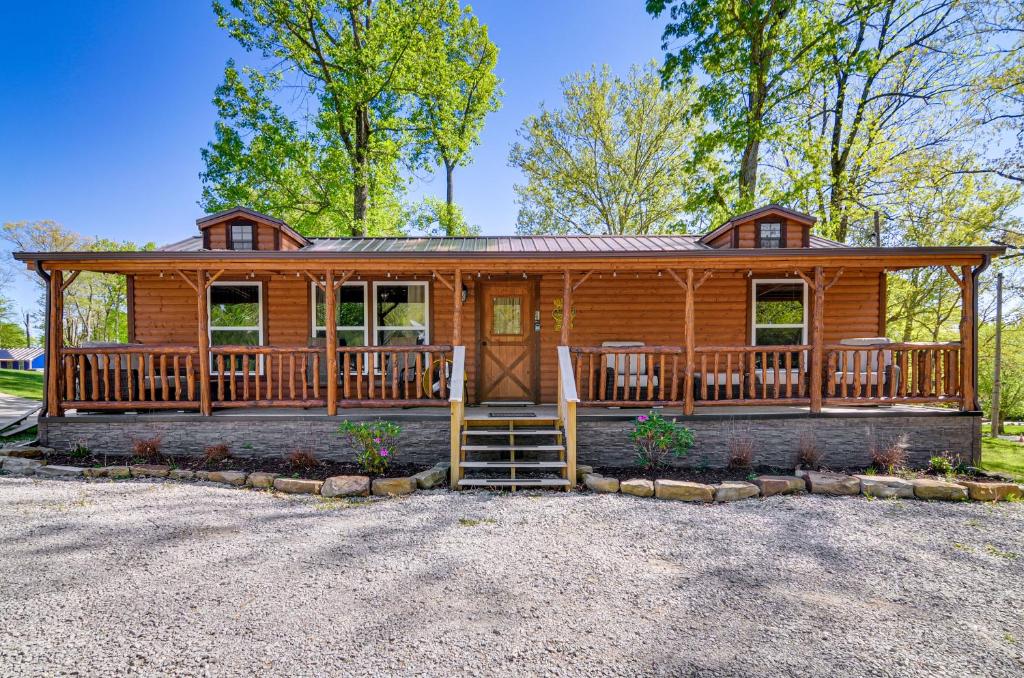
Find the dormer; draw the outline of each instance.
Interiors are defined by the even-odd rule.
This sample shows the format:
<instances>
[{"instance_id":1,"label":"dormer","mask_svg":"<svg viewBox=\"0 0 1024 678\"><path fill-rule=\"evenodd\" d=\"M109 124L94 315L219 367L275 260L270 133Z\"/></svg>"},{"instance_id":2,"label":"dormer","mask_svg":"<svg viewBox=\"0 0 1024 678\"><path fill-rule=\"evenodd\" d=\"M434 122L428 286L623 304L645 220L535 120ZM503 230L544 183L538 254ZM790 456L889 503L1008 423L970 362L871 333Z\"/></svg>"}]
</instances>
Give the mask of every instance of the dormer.
<instances>
[{"instance_id":1,"label":"dormer","mask_svg":"<svg viewBox=\"0 0 1024 678\"><path fill-rule=\"evenodd\" d=\"M308 240L289 226L285 222L244 207L237 207L203 217L196 222L203 236L203 249L212 250L255 251L285 251L301 249L309 244Z\"/></svg>"},{"instance_id":2,"label":"dormer","mask_svg":"<svg viewBox=\"0 0 1024 678\"><path fill-rule=\"evenodd\" d=\"M699 242L713 248L775 249L780 248L806 248L811 246L810 229L817 220L809 215L773 204L738 215L702 237Z\"/></svg>"}]
</instances>

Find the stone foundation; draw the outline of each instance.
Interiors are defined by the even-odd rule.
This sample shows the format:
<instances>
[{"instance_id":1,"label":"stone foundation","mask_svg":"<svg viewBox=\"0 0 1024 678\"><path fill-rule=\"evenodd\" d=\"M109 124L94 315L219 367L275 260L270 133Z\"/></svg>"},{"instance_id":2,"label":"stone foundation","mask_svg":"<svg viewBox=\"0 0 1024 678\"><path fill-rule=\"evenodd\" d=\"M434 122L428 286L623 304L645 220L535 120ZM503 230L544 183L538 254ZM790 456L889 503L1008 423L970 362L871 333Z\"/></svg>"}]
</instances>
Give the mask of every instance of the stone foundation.
<instances>
[{"instance_id":1,"label":"stone foundation","mask_svg":"<svg viewBox=\"0 0 1024 678\"><path fill-rule=\"evenodd\" d=\"M931 456L948 451L969 462L980 459L980 414L925 410L886 410L881 408L862 412L826 413L814 416L804 413L727 415L707 414L681 419L694 433L695 447L678 465L720 467L727 465L730 438L748 435L754 442L754 465L792 469L802 435L812 435L824 451L823 463L830 468L860 468L869 465L871 441L886 443L905 435L909 466L924 467ZM42 444L64 451L80 443L95 452L117 456L130 454L133 440L160 436L163 452L172 455L200 455L206 445L225 444L238 456L281 456L297 449L308 449L321 458L343 461L353 460L353 451L345 447L337 431L342 417L330 418L322 414L226 414L205 417L187 414L96 415L43 418L38 425ZM605 410L589 413L584 409L578 419L577 463L600 467L632 467L635 455L628 437L634 416ZM427 466L450 459L448 410L381 411L378 415L341 415L350 420L390 419L402 426L401 445L402 462Z\"/></svg>"}]
</instances>

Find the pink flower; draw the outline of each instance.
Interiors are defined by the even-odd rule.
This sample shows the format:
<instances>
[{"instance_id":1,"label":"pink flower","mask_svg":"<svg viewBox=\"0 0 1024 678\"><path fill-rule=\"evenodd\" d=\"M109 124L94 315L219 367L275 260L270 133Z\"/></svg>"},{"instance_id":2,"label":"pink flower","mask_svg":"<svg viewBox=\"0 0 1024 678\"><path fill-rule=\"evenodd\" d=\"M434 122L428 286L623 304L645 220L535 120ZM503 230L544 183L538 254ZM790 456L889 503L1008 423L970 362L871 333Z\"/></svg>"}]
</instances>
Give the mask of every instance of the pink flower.
<instances>
[{"instance_id":1,"label":"pink flower","mask_svg":"<svg viewBox=\"0 0 1024 678\"><path fill-rule=\"evenodd\" d=\"M647 421L649 417L645 415L641 415L637 417L637 421L642 423Z\"/></svg>"},{"instance_id":2,"label":"pink flower","mask_svg":"<svg viewBox=\"0 0 1024 678\"><path fill-rule=\"evenodd\" d=\"M372 441L379 444L381 442L381 438L377 437L376 436Z\"/></svg>"},{"instance_id":3,"label":"pink flower","mask_svg":"<svg viewBox=\"0 0 1024 678\"><path fill-rule=\"evenodd\" d=\"M381 457L387 457L388 455L388 450L385 448L381 448L380 453L379 453Z\"/></svg>"}]
</instances>

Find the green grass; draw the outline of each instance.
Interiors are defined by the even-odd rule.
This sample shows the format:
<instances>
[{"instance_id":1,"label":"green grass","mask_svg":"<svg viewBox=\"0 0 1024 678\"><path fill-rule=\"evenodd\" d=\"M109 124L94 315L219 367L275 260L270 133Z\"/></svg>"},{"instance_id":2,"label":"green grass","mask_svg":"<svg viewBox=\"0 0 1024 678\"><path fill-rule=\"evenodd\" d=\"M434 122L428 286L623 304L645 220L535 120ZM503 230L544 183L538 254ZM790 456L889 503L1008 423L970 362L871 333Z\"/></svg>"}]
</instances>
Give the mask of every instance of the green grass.
<instances>
[{"instance_id":1,"label":"green grass","mask_svg":"<svg viewBox=\"0 0 1024 678\"><path fill-rule=\"evenodd\" d=\"M1008 440L982 437L982 458L981 467L987 470L1013 475L1018 481L1024 481L1024 444Z\"/></svg>"},{"instance_id":2,"label":"green grass","mask_svg":"<svg viewBox=\"0 0 1024 678\"><path fill-rule=\"evenodd\" d=\"M0 369L0 394L10 395L37 400L42 400L43 376L41 372L18 370Z\"/></svg>"}]
</instances>

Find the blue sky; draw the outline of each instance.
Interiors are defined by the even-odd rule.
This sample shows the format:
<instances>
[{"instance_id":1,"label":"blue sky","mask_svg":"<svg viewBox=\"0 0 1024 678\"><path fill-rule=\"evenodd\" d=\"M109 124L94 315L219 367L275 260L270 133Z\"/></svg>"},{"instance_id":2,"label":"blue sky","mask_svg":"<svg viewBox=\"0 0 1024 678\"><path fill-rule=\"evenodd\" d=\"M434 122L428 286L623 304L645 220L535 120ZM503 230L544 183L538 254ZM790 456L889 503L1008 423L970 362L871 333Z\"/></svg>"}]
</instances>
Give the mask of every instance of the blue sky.
<instances>
[{"instance_id":1,"label":"blue sky","mask_svg":"<svg viewBox=\"0 0 1024 678\"><path fill-rule=\"evenodd\" d=\"M0 75L0 222L53 219L83 234L138 241L170 242L194 234L201 186L199 149L211 138L215 114L211 100L227 59L252 60L217 27L208 1L98 2L4 3L0 11L0 43L5 65ZM489 118L473 163L456 174L456 196L471 223L480 225L484 233L514 233L516 211L513 188L520 174L507 166L507 154L521 121L544 101L554 105L560 98L560 77L604 62L621 74L632 64L660 58L660 25L644 12L642 0L515 0L487 0L471 4L500 50L498 69L505 95L501 110ZM413 188L413 194L444 195L443 177L426 177ZM22 305L31 305L35 295L28 281L19 281L13 295Z\"/></svg>"}]
</instances>

